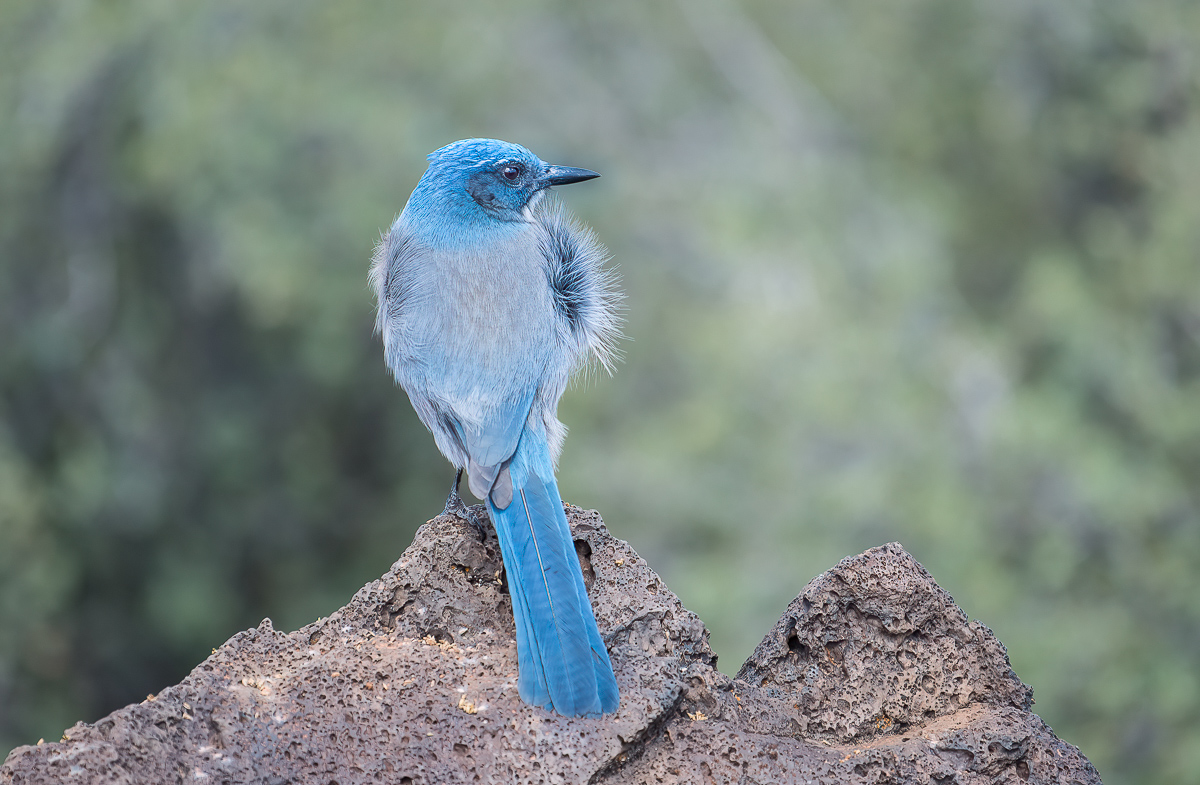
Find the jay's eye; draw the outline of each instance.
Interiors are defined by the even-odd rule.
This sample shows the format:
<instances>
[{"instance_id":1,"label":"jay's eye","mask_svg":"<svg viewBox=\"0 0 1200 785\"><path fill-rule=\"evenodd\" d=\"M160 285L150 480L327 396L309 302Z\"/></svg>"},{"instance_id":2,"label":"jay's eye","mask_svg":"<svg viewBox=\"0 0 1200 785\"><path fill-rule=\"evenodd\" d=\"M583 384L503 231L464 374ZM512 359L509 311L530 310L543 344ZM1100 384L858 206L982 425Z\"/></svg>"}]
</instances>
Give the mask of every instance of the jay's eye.
<instances>
[{"instance_id":1,"label":"jay's eye","mask_svg":"<svg viewBox=\"0 0 1200 785\"><path fill-rule=\"evenodd\" d=\"M518 165L512 164L504 166L501 170L502 175L508 182L516 182L521 176L523 172L523 168Z\"/></svg>"}]
</instances>

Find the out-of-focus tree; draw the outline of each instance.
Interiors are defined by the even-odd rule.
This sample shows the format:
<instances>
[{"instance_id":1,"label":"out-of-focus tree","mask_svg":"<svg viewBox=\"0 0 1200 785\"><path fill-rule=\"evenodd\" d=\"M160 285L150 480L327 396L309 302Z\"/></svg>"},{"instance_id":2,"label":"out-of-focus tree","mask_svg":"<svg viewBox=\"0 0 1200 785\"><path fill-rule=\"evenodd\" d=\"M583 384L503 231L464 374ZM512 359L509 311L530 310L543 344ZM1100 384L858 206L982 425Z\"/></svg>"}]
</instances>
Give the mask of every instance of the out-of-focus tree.
<instances>
[{"instance_id":1,"label":"out-of-focus tree","mask_svg":"<svg viewBox=\"0 0 1200 785\"><path fill-rule=\"evenodd\" d=\"M1200 220L1200 10L1187 0L1040 4L929 0L776 3L682 0L676 4L410 4L74 2L0 4L0 515L0 747L31 742L171 684L230 634L268 615L290 628L330 611L400 554L416 525L439 510L450 472L385 371L372 331L365 260L423 169L423 154L453 139L484 134L522 142L547 159L601 170L605 179L563 195L612 248L629 292L625 366L564 399L562 416L573 429L561 465L564 496L600 510L710 625L723 666L733 671L804 581L845 554L900 539L970 612L996 629L1047 719L1113 782L1200 782Z\"/></svg>"}]
</instances>

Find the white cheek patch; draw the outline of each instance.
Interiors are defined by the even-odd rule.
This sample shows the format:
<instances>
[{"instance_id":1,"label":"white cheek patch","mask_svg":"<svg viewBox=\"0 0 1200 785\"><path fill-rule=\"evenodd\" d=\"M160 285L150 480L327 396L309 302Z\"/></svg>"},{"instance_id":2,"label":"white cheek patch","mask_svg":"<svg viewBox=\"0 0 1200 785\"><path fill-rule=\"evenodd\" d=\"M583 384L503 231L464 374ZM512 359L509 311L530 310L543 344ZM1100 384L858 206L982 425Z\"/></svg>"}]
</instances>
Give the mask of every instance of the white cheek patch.
<instances>
[{"instance_id":1,"label":"white cheek patch","mask_svg":"<svg viewBox=\"0 0 1200 785\"><path fill-rule=\"evenodd\" d=\"M535 192L526 204L522 209L522 215L525 221L530 223L534 222L534 213L546 190L542 189Z\"/></svg>"}]
</instances>

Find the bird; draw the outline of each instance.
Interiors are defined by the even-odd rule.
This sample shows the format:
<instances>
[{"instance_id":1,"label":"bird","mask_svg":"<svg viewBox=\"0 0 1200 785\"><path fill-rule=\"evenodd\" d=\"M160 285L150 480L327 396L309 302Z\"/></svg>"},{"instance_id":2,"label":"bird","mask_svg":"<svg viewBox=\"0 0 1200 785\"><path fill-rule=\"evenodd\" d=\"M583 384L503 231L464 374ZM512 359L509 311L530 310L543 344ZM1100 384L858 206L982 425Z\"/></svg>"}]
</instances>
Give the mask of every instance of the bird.
<instances>
[{"instance_id":1,"label":"bird","mask_svg":"<svg viewBox=\"0 0 1200 785\"><path fill-rule=\"evenodd\" d=\"M550 194L552 188L599 178L593 170L547 164L523 146L499 140L474 138L453 142L427 155L428 165L398 217L376 246L369 279L377 301L376 331L382 338L385 362L440 450L457 470L445 511L458 512L480 526L457 493L464 470L471 493L483 501L499 541L514 617L518 658L518 692L524 702L568 716L595 717L617 711L620 698L611 660L597 626L554 475L567 428L557 419L558 401L576 372L598 367L611 372L619 354L621 296L605 247Z\"/></svg>"}]
</instances>

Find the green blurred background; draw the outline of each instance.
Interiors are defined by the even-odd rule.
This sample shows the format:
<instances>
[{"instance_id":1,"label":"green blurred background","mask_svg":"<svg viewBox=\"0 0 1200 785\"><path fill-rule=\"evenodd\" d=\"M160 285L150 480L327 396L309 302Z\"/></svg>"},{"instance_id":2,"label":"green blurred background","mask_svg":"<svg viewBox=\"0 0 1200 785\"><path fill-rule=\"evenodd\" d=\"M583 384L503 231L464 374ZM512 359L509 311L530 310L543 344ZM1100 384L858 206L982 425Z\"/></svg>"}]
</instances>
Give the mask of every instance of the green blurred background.
<instances>
[{"instance_id":1,"label":"green blurred background","mask_svg":"<svg viewBox=\"0 0 1200 785\"><path fill-rule=\"evenodd\" d=\"M451 472L384 369L365 278L369 256L438 145L473 135L520 141L547 160L601 170L605 178L562 194L611 248L628 292L626 360L616 375L575 387L560 408L572 431L560 465L563 497L601 512L710 626L723 669L732 673L806 581L848 554L899 539L970 614L995 629L1047 721L1095 762L1108 783L1200 783L1200 4L1190 1L895 0L468 3L5 0L0 3L0 753L101 715L174 682L230 635L267 617L289 630L330 612L391 565L419 524L440 510Z\"/></svg>"}]
</instances>

